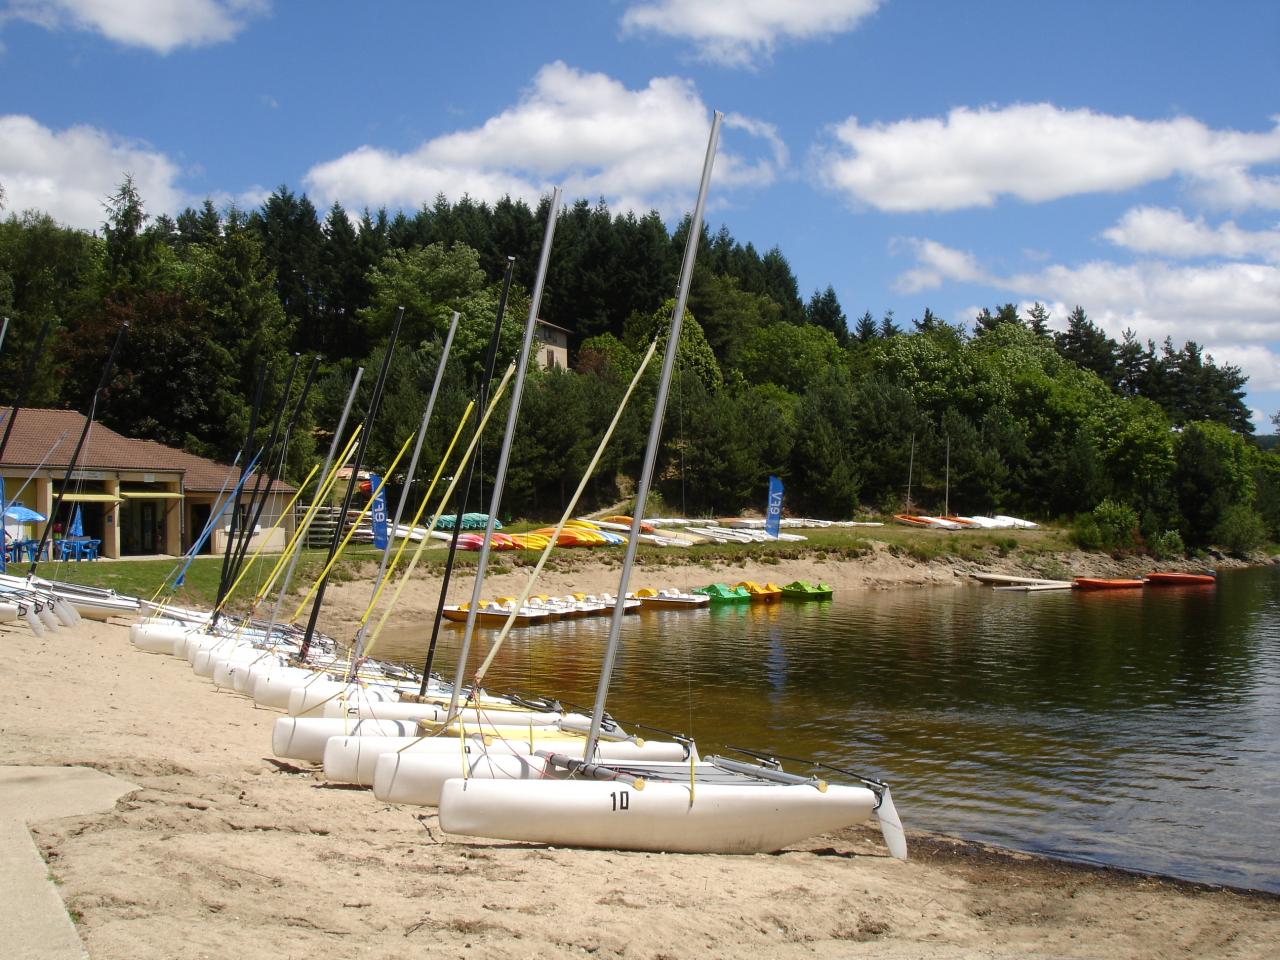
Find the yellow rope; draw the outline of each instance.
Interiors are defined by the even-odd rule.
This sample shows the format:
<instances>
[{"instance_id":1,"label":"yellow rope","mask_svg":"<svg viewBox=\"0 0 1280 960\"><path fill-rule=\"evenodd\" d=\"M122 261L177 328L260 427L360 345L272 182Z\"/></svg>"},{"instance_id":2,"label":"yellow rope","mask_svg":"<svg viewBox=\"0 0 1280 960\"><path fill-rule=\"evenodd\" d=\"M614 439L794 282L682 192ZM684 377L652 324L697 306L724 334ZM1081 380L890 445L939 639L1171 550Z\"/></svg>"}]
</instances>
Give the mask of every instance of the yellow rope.
<instances>
[{"instance_id":1,"label":"yellow rope","mask_svg":"<svg viewBox=\"0 0 1280 960\"><path fill-rule=\"evenodd\" d=\"M296 546L309 528L320 507L327 498L338 478L338 474L345 465L363 427L358 423L340 455L335 461L324 481L321 485L298 526L284 552L272 570L266 582L254 599L255 608L270 590Z\"/></svg>"},{"instance_id":2,"label":"yellow rope","mask_svg":"<svg viewBox=\"0 0 1280 960\"><path fill-rule=\"evenodd\" d=\"M518 601L513 605L505 623L473 679L473 687L478 687L481 681L513 627L520 611L531 594L536 580L557 542L559 537L576 508L578 501L598 464L644 371L654 355L657 344L656 338L650 345L640 364L594 454L564 512L553 534L549 539Z\"/></svg>"},{"instance_id":3,"label":"yellow rope","mask_svg":"<svg viewBox=\"0 0 1280 960\"><path fill-rule=\"evenodd\" d=\"M474 406L474 401L469 401L460 419L457 427L442 457L430 484L425 492L420 506L409 524L409 530L415 529L439 480ZM370 602L359 620L358 629L366 624L381 596L389 579L397 568L400 560L409 542L409 537L404 537L401 541Z\"/></svg>"},{"instance_id":4,"label":"yellow rope","mask_svg":"<svg viewBox=\"0 0 1280 960\"><path fill-rule=\"evenodd\" d=\"M370 511L378 496L382 491L391 475L416 435L412 433L405 440L396 456L387 469L386 474L372 493L368 501L358 514L351 527L328 562L289 619L289 623L295 622L308 602L332 569L353 537L358 525ZM352 477L352 483L357 482L359 477ZM339 523L345 522L345 518L338 518Z\"/></svg>"},{"instance_id":5,"label":"yellow rope","mask_svg":"<svg viewBox=\"0 0 1280 960\"><path fill-rule=\"evenodd\" d=\"M297 501L319 468L318 464L313 467L268 532L225 594L222 600L215 608L215 612L220 611L248 573L269 542Z\"/></svg>"},{"instance_id":6,"label":"yellow rope","mask_svg":"<svg viewBox=\"0 0 1280 960\"><path fill-rule=\"evenodd\" d=\"M442 498L439 506L423 538L418 544L408 566L403 573L391 600L377 623L366 647L366 652L372 649L379 637L404 588L414 572L432 532L434 532L440 515L450 499L463 471L457 471ZM479 423L460 462L466 463L482 435L487 422L494 411L514 372L516 364L513 360L507 369ZM427 502L425 498L415 518L414 525L421 516Z\"/></svg>"}]
</instances>

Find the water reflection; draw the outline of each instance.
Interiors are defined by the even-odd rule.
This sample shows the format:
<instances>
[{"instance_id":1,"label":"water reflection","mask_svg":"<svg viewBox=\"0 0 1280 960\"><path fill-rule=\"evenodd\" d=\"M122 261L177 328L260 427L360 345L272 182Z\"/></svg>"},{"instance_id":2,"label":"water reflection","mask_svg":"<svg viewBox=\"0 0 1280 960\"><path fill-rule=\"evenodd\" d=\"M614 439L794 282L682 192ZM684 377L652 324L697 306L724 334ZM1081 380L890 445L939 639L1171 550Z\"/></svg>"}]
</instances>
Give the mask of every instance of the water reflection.
<instances>
[{"instance_id":1,"label":"water reflection","mask_svg":"<svg viewBox=\"0 0 1280 960\"><path fill-rule=\"evenodd\" d=\"M823 604L727 605L700 612L663 611L627 617L609 709L621 718L695 735L705 753L731 742L852 767L887 778L910 825L1047 853L1206 880L1280 890L1280 827L1273 801L1280 791L1280 580L1273 569L1223 575L1217 588L1166 588L1110 594L997 592L978 588L929 588L848 594ZM591 703L609 623L595 618L532 628L516 634L490 670L491 684L554 693L573 703ZM383 653L418 660L420 640L385 635ZM461 630L442 635L442 664L452 664Z\"/></svg>"}]
</instances>

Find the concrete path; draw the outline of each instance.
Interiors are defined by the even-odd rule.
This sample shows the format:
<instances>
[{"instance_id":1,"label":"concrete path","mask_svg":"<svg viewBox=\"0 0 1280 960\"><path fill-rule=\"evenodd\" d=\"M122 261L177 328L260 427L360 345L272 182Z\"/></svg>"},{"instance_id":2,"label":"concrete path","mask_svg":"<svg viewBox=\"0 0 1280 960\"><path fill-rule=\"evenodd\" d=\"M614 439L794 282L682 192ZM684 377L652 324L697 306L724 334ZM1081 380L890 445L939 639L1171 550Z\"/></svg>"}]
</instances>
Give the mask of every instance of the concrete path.
<instances>
[{"instance_id":1,"label":"concrete path","mask_svg":"<svg viewBox=\"0 0 1280 960\"><path fill-rule=\"evenodd\" d=\"M0 766L0 915L3 925L3 943L0 953L13 960L85 960L88 955L27 827L27 823L112 810L119 797L138 789L136 785L86 767Z\"/></svg>"}]
</instances>

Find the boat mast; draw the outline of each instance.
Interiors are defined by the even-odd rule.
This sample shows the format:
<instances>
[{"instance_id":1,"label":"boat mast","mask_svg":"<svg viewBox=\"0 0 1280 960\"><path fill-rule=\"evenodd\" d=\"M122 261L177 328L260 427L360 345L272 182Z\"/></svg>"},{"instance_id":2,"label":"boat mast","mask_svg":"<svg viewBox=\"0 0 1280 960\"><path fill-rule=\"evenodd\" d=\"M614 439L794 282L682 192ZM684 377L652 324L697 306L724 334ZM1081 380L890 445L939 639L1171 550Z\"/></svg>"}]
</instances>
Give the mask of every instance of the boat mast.
<instances>
[{"instance_id":1,"label":"boat mast","mask_svg":"<svg viewBox=\"0 0 1280 960\"><path fill-rule=\"evenodd\" d=\"M944 517L950 517L949 504L949 467L950 447L949 434L946 438L945 480L944 493Z\"/></svg>"},{"instance_id":2,"label":"boat mast","mask_svg":"<svg viewBox=\"0 0 1280 960\"><path fill-rule=\"evenodd\" d=\"M444 375L460 316L459 312L454 310L443 345L437 371L419 429L394 516L387 533L387 542L382 552L379 568L373 582L372 602L376 602L389 561L396 535L415 477L425 436ZM368 625L367 619L361 623L354 641L348 676L349 680L354 679L359 661L363 654Z\"/></svg>"},{"instance_id":3,"label":"boat mast","mask_svg":"<svg viewBox=\"0 0 1280 960\"><path fill-rule=\"evenodd\" d=\"M447 721L451 722L457 716L459 693L465 681L465 672L476 621L497 512L499 508L528 365L528 360L544 287L562 194L560 187L555 187L549 207L537 274L517 367L504 438L496 469L485 533L477 563L477 571L468 608L463 638L457 664L456 679L451 692ZM424 683L429 675L424 674Z\"/></svg>"},{"instance_id":4,"label":"boat mast","mask_svg":"<svg viewBox=\"0 0 1280 960\"><path fill-rule=\"evenodd\" d=\"M117 355L130 324L126 320L121 326L102 372L99 383L90 399L89 410L82 430L65 472L63 482L53 506L49 520L45 524L37 547L33 554L28 573L28 577L34 577L40 556L49 540L55 520L58 516L96 412L99 399L108 386Z\"/></svg>"},{"instance_id":5,"label":"boat mast","mask_svg":"<svg viewBox=\"0 0 1280 960\"><path fill-rule=\"evenodd\" d=\"M364 371L364 367L357 367L337 426L321 471L321 476L328 477L333 460L338 450L340 440L356 396ZM270 638L278 621L280 610L284 597L287 593L302 552L301 545L294 552L285 571L265 635Z\"/></svg>"},{"instance_id":6,"label":"boat mast","mask_svg":"<svg viewBox=\"0 0 1280 960\"><path fill-rule=\"evenodd\" d=\"M910 446L909 465L905 510L908 515L911 513L911 494L912 478L914 459L915 436L913 432L911 436Z\"/></svg>"},{"instance_id":7,"label":"boat mast","mask_svg":"<svg viewBox=\"0 0 1280 960\"><path fill-rule=\"evenodd\" d=\"M358 442L351 469L351 479L338 512L333 535L326 560L327 565L333 561L343 539L344 527L359 476L372 427L378 413L405 312L404 307L400 305L397 309L377 379L374 385L362 432ZM314 600L297 659L299 663L305 662L315 633L329 578L329 572L325 572L316 586Z\"/></svg>"},{"instance_id":8,"label":"boat mast","mask_svg":"<svg viewBox=\"0 0 1280 960\"><path fill-rule=\"evenodd\" d=\"M649 488L654 471L670 384L701 231L702 217L711 176L723 114L717 111L714 115L706 152L698 196L691 219L675 306L671 319L640 480L637 486L635 503L619 586L610 624L609 636L584 753L584 761L591 761L600 732L608 689L617 654L628 586L641 532L641 525Z\"/></svg>"},{"instance_id":9,"label":"boat mast","mask_svg":"<svg viewBox=\"0 0 1280 960\"><path fill-rule=\"evenodd\" d=\"M463 480L456 495L456 513L440 589L435 618L423 668L419 696L426 696L440 631L464 516L475 467L482 443L480 440L467 458L465 468L459 463L458 471ZM485 414L488 389L493 378L502 327L516 259L508 255L495 320L485 357L475 405L476 423L480 424ZM441 504L441 514L445 505Z\"/></svg>"}]
</instances>

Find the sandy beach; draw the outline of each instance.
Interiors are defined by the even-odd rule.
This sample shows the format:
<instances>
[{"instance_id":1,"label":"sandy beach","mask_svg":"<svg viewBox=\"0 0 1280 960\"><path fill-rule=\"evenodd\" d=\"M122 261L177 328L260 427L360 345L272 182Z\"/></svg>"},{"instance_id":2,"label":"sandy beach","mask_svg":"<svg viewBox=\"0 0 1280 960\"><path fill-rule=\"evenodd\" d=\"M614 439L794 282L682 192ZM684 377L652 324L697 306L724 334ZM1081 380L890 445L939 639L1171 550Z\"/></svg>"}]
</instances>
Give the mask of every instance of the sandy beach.
<instances>
[{"instance_id":1,"label":"sandy beach","mask_svg":"<svg viewBox=\"0 0 1280 960\"><path fill-rule=\"evenodd\" d=\"M691 856L568 850L445 836L430 809L380 804L365 790L325 784L310 767L281 763L270 757L270 728L277 715L195 676L186 661L140 652L129 643L126 623L86 623L36 640L25 627L0 626L0 660L12 704L3 721L0 759L4 764L85 765L140 785L109 813L34 822L31 830L92 958L260 958L465 956L489 958L600 956L647 958L740 957L1263 957L1280 941L1280 898L1048 861L909 830L912 860L889 859L875 828L823 836L774 856ZM771 568L770 578L808 576L848 585L859 577L901 583L904 571L870 562L859 572L849 564L815 560ZM337 631L348 622L369 584L352 581L334 586L327 621ZM590 565L559 574L581 589L606 589L617 569ZM408 591L398 616L411 617L431 606L438 584ZM961 572L916 564L905 581L961 582ZM495 592L517 589L523 574L515 570L493 584ZM678 568L644 572L680 583ZM718 572L739 579L760 571L741 568ZM700 580L718 573L697 567Z\"/></svg>"}]
</instances>

